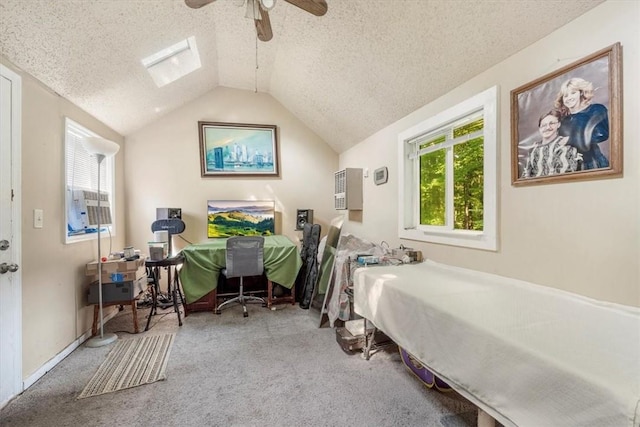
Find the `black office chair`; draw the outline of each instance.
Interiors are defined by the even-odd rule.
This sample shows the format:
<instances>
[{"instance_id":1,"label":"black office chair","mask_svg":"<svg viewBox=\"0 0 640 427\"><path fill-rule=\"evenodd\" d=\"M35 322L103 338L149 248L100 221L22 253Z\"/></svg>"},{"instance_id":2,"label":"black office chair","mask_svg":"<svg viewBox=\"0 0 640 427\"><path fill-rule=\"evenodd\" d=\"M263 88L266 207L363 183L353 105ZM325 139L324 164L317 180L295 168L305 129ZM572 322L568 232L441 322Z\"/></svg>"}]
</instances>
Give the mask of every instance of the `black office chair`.
<instances>
[{"instance_id":1,"label":"black office chair","mask_svg":"<svg viewBox=\"0 0 640 427\"><path fill-rule=\"evenodd\" d=\"M180 288L178 269L184 262L184 257L180 254L172 257L172 236L181 233L185 230L185 224L181 219L175 218L157 220L153 222L151 228L152 232L163 230L167 231L169 236L168 247L169 256L165 259L157 260L146 259L145 264L147 271L147 275L152 292L152 307L147 320L145 331L149 329L151 317L156 314L158 305L164 308L172 305L178 317L179 326L182 326L182 321L180 313L179 302L184 305L185 301ZM165 304L160 302L160 268L166 269L167 273L167 296ZM172 274L173 276L173 290L172 287Z\"/></svg>"},{"instance_id":2,"label":"black office chair","mask_svg":"<svg viewBox=\"0 0 640 427\"><path fill-rule=\"evenodd\" d=\"M266 303L263 298L244 294L243 277L260 276L264 273L264 265L263 261L264 255L264 238L259 236L239 236L228 238L226 245L226 268L220 272L227 278L232 278L239 277L239 292L238 296L228 300L219 305L215 310L216 314L220 314L222 308L233 303L238 303L242 305L244 318L248 316L246 302L261 302L265 307Z\"/></svg>"}]
</instances>

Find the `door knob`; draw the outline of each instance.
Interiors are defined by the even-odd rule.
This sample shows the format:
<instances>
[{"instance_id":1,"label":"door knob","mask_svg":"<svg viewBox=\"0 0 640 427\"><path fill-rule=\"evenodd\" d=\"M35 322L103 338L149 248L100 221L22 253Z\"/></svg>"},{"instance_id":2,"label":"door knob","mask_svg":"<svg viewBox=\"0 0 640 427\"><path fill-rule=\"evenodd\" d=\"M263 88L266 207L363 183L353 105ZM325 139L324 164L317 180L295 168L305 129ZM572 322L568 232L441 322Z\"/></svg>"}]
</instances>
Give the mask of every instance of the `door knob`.
<instances>
[{"instance_id":1,"label":"door knob","mask_svg":"<svg viewBox=\"0 0 640 427\"><path fill-rule=\"evenodd\" d=\"M4 263L0 264L0 274L4 274L8 272L14 272L18 271L19 267L17 264L12 263L8 264L7 263Z\"/></svg>"}]
</instances>

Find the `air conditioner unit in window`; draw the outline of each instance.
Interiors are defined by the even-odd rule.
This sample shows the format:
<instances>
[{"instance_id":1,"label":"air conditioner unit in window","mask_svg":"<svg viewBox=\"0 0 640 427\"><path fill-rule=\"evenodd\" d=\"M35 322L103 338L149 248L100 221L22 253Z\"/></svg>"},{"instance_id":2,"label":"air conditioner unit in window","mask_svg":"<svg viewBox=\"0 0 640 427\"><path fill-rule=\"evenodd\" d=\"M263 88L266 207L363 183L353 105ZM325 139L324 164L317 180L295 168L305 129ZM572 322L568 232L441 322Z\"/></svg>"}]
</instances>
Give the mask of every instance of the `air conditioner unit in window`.
<instances>
[{"instance_id":1,"label":"air conditioner unit in window","mask_svg":"<svg viewBox=\"0 0 640 427\"><path fill-rule=\"evenodd\" d=\"M80 230L98 227L98 192L84 189L69 190L72 196L72 203L70 207L69 218L69 225L74 230ZM100 192L100 226L108 225L112 225L111 207L108 193Z\"/></svg>"}]
</instances>

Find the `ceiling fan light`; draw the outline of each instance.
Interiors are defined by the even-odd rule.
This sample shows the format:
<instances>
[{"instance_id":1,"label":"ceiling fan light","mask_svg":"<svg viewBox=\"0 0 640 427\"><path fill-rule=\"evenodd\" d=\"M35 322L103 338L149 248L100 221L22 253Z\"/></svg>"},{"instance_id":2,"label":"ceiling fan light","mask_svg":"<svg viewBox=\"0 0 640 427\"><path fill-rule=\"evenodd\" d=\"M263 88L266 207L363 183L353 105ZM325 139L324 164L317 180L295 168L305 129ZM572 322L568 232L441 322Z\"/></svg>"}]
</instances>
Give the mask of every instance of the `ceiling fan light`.
<instances>
[{"instance_id":1,"label":"ceiling fan light","mask_svg":"<svg viewBox=\"0 0 640 427\"><path fill-rule=\"evenodd\" d=\"M265 10L269 11L275 7L276 1L277 0L259 0L260 4L261 7Z\"/></svg>"}]
</instances>

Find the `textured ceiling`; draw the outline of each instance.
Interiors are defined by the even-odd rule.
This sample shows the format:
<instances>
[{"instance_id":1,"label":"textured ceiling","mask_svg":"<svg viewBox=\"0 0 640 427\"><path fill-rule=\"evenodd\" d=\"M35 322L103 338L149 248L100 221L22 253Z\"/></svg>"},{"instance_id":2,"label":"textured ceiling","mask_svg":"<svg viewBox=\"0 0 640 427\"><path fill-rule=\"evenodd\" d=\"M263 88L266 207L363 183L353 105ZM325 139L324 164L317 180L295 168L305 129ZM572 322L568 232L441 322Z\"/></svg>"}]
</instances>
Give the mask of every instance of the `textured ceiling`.
<instances>
[{"instance_id":1,"label":"textured ceiling","mask_svg":"<svg viewBox=\"0 0 640 427\"><path fill-rule=\"evenodd\" d=\"M599 4L601 0L327 0L330 9L324 17L315 17L281 0L270 13L274 36L268 43L258 42L257 90L269 93L312 129L339 153L501 61ZM10 61L120 133L126 135L218 86L254 90L256 86L256 40L253 21L245 18L241 0L220 0L196 10L188 8L182 0L0 0L0 52ZM157 88L141 64L140 59L190 36L195 36L203 65L201 69L167 86Z\"/></svg>"}]
</instances>

